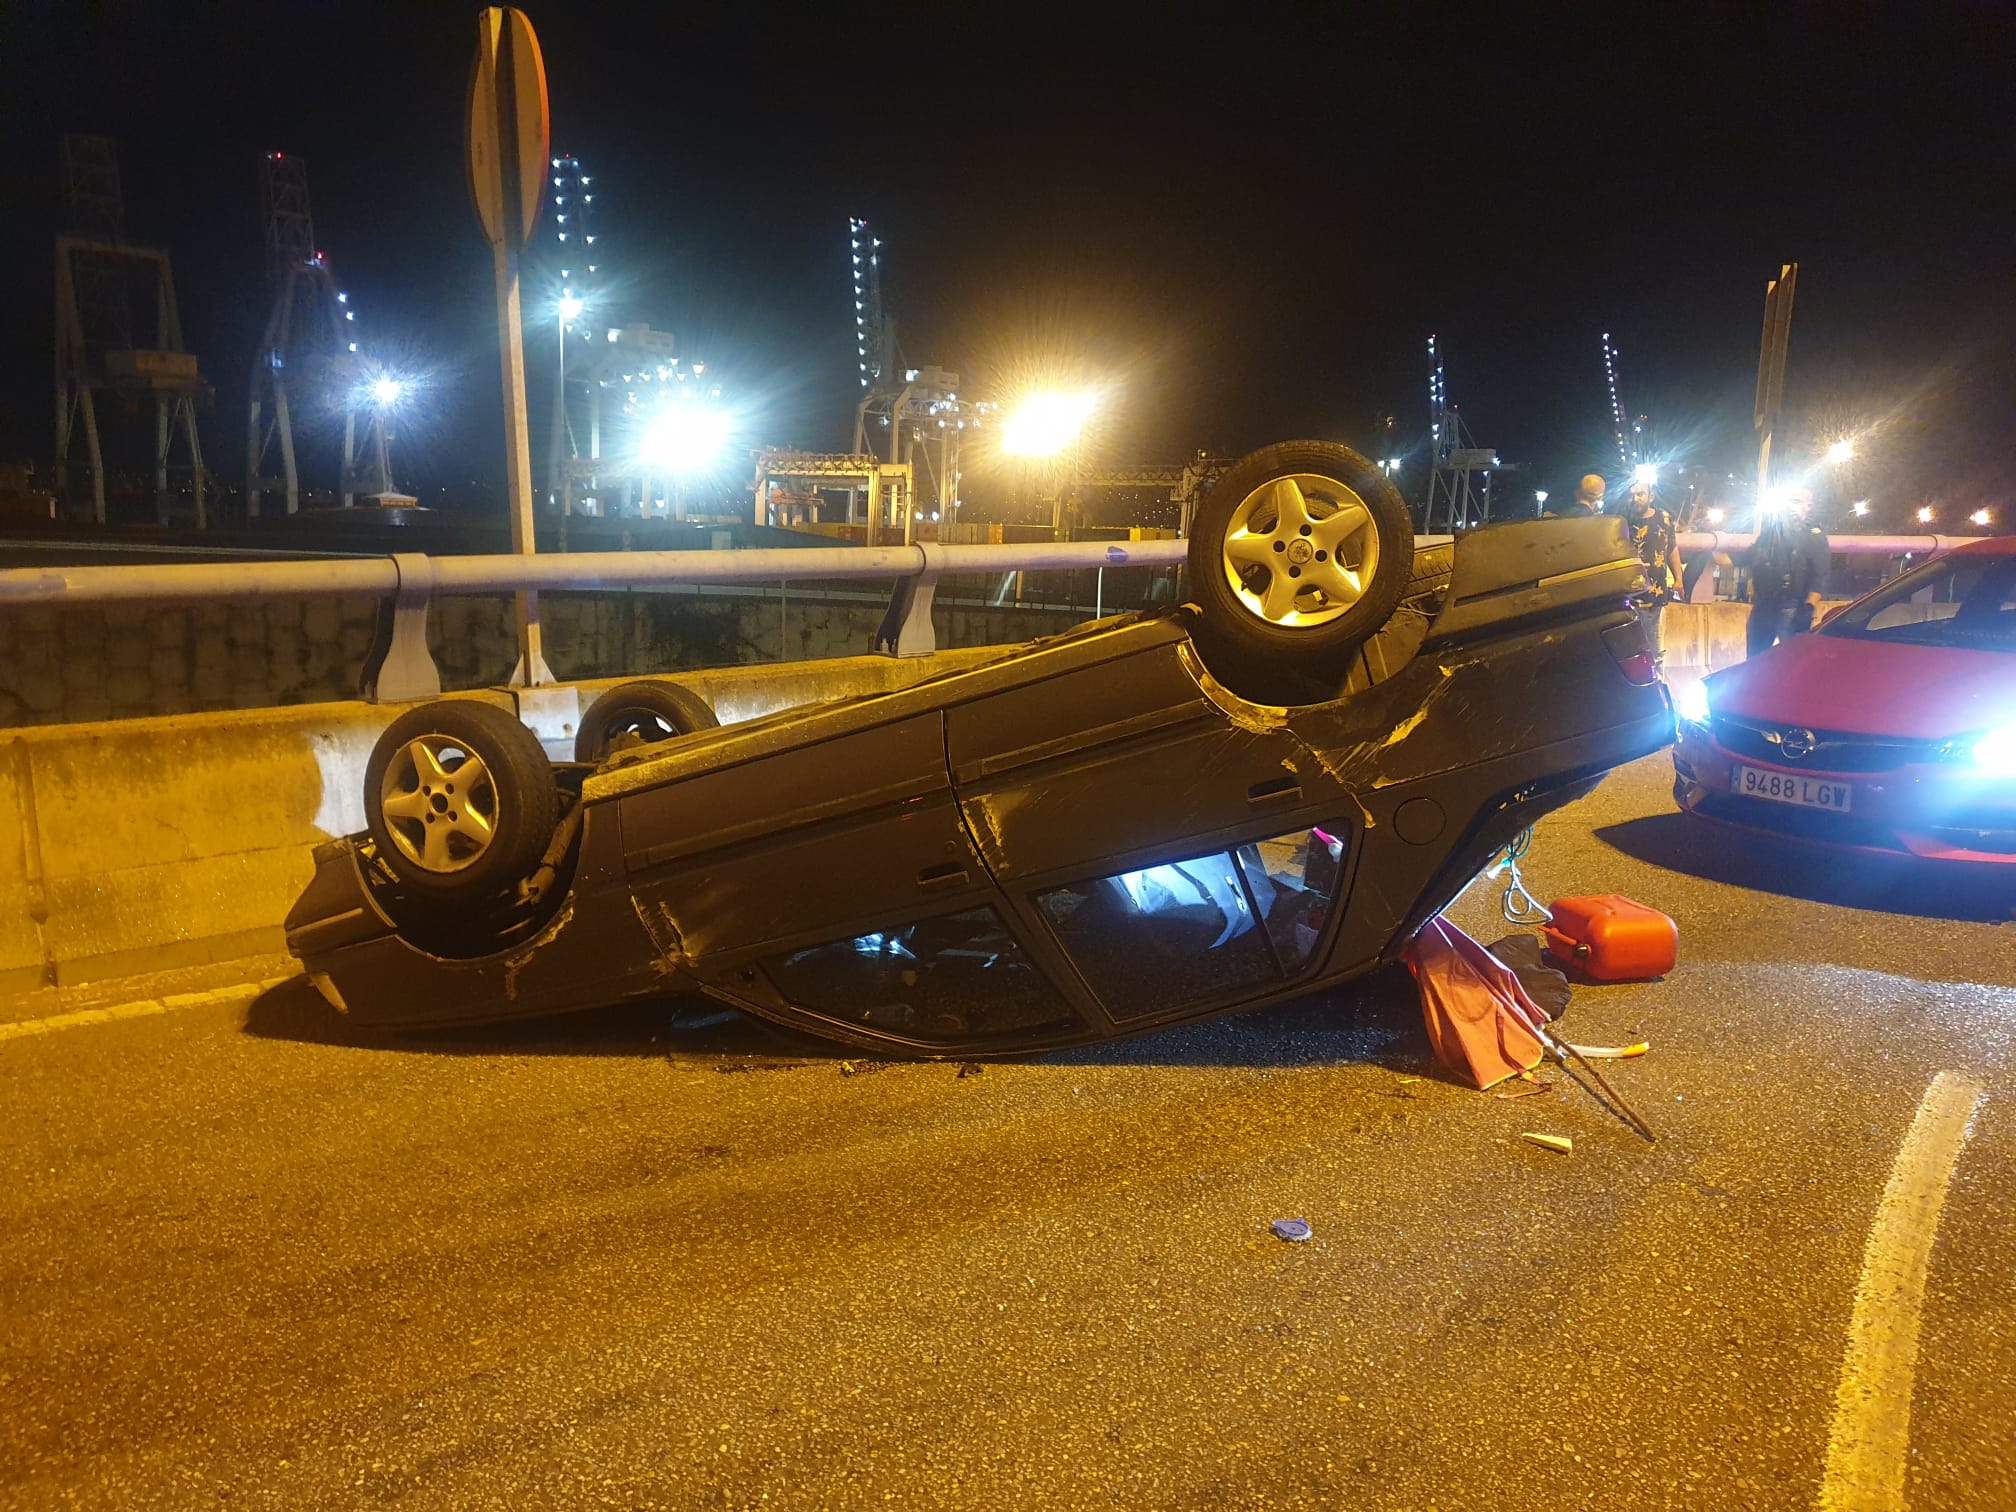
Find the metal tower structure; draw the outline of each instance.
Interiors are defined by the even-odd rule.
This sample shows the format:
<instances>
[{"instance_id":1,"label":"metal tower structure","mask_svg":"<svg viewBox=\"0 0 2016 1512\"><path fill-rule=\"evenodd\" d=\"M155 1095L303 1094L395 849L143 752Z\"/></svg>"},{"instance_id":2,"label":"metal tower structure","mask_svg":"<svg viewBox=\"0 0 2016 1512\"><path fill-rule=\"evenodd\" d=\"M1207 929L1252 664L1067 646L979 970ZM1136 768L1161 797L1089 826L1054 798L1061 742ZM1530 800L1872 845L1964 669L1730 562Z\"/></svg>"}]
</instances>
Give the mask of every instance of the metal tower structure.
<instances>
[{"instance_id":1,"label":"metal tower structure","mask_svg":"<svg viewBox=\"0 0 2016 1512\"><path fill-rule=\"evenodd\" d=\"M1613 431L1617 444L1622 467L1628 473L1645 461L1645 427L1648 417L1641 415L1632 420L1622 402L1619 375L1619 355L1609 333L1604 332L1602 339L1605 374Z\"/></svg>"},{"instance_id":2,"label":"metal tower structure","mask_svg":"<svg viewBox=\"0 0 2016 1512\"><path fill-rule=\"evenodd\" d=\"M92 490L92 519L106 521L106 477L97 396L115 396L130 410L150 401L155 411L153 463L155 517L165 524L170 520L169 459L175 435L185 437L196 525L207 526L206 477L196 422L196 403L208 393L194 356L185 352L168 253L126 241L116 147L108 137L65 135L60 148L64 217L54 245L56 477L59 496L68 505L72 444L81 425Z\"/></svg>"},{"instance_id":3,"label":"metal tower structure","mask_svg":"<svg viewBox=\"0 0 2016 1512\"><path fill-rule=\"evenodd\" d=\"M549 165L554 208L551 250L560 274L553 311L556 335L556 368L549 440L548 475L549 503L560 503L567 492L567 464L580 457L569 401L569 382L589 390L591 408L607 354L593 343L598 329L607 326L597 244L594 179L584 172L578 157L570 153L552 157Z\"/></svg>"},{"instance_id":4,"label":"metal tower structure","mask_svg":"<svg viewBox=\"0 0 2016 1512\"><path fill-rule=\"evenodd\" d=\"M902 367L896 345L894 320L886 314L882 300L879 252L883 244L865 219L851 216L848 224L858 371L862 393L857 407L852 455L867 455L870 417L887 430L886 463L909 463L916 454L934 483L937 517L949 522L957 512L961 474L960 449L964 432L980 426L987 407L958 398L959 375L935 366Z\"/></svg>"},{"instance_id":5,"label":"metal tower structure","mask_svg":"<svg viewBox=\"0 0 2016 1512\"><path fill-rule=\"evenodd\" d=\"M1431 466L1423 508L1422 529L1425 534L1451 533L1490 521L1493 479L1496 473L1511 471L1515 465L1504 464L1494 450L1475 445L1457 407L1449 398L1443 354L1436 335L1428 337L1431 414Z\"/></svg>"},{"instance_id":6,"label":"metal tower structure","mask_svg":"<svg viewBox=\"0 0 2016 1512\"><path fill-rule=\"evenodd\" d=\"M882 303L879 266L880 240L874 236L867 220L849 217L849 229L860 388L869 392L884 382L886 373L893 367L893 332L886 326ZM857 435L856 451L861 450Z\"/></svg>"},{"instance_id":7,"label":"metal tower structure","mask_svg":"<svg viewBox=\"0 0 2016 1512\"><path fill-rule=\"evenodd\" d=\"M338 491L346 508L357 493L381 495L391 492L381 413L372 415L373 441L360 468L355 449L356 413L369 370L359 351L355 308L337 283L314 235L305 161L276 151L264 154L259 171L267 280L271 299L268 318L252 360L248 422L246 499L248 517L260 516L264 493L283 494L288 515L301 508L301 484L295 428L296 410L311 402L328 415L343 414L343 436ZM279 458L280 475L263 475L270 456Z\"/></svg>"}]
</instances>

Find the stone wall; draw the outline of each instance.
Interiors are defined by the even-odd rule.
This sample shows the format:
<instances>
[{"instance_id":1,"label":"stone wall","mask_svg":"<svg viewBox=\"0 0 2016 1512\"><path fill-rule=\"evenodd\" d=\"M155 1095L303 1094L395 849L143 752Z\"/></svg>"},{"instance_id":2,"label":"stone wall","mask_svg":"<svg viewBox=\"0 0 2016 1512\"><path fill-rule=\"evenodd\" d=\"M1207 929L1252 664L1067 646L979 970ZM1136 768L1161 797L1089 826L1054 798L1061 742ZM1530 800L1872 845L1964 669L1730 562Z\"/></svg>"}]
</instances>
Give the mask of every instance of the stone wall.
<instances>
[{"instance_id":1,"label":"stone wall","mask_svg":"<svg viewBox=\"0 0 2016 1512\"><path fill-rule=\"evenodd\" d=\"M340 701L354 698L378 618L377 600L344 598L178 607L111 605L70 609L0 608L0 728ZM614 592L542 595L548 659L558 677L570 680L864 654L885 611L875 597L768 592ZM428 638L446 690L502 685L517 660L510 598L444 597L431 605ZM934 618L941 647L1013 643L1057 632L1090 616L1078 611L941 604Z\"/></svg>"}]
</instances>

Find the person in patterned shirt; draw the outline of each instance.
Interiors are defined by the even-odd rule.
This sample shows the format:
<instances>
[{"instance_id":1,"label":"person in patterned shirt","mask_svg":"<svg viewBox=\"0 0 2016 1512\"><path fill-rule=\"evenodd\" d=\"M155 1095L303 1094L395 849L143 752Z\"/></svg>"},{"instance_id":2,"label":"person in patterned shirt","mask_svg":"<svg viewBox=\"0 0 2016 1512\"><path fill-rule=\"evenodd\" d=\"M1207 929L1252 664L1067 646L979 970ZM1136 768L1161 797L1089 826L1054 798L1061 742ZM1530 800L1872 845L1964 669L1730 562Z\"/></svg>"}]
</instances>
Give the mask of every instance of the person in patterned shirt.
<instances>
[{"instance_id":1,"label":"person in patterned shirt","mask_svg":"<svg viewBox=\"0 0 2016 1512\"><path fill-rule=\"evenodd\" d=\"M1648 639L1656 654L1663 655L1661 620L1664 606L1678 596L1683 578L1682 564L1677 545L1677 534L1670 514L1656 505L1651 484L1640 481L1632 488L1625 517L1635 551L1644 565L1648 591L1639 602L1639 615L1648 625Z\"/></svg>"}]
</instances>

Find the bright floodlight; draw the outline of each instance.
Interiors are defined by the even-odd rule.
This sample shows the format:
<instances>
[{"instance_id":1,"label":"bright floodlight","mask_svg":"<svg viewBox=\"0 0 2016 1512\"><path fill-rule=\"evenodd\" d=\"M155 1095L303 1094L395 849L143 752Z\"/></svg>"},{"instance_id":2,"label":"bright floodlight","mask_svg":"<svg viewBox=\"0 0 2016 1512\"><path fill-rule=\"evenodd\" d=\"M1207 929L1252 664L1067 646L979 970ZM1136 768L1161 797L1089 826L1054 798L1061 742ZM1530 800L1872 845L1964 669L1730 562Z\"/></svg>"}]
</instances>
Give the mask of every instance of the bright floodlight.
<instances>
[{"instance_id":1,"label":"bright floodlight","mask_svg":"<svg viewBox=\"0 0 2016 1512\"><path fill-rule=\"evenodd\" d=\"M563 322L571 324L581 315L585 307L584 303L579 297L570 293L563 296L558 302L558 313Z\"/></svg>"},{"instance_id":2,"label":"bright floodlight","mask_svg":"<svg viewBox=\"0 0 2016 1512\"><path fill-rule=\"evenodd\" d=\"M373 381L370 387L371 396L376 403L382 406L389 406L396 403L403 394L404 385L402 381L388 376L382 376Z\"/></svg>"},{"instance_id":3,"label":"bright floodlight","mask_svg":"<svg viewBox=\"0 0 2016 1512\"><path fill-rule=\"evenodd\" d=\"M1992 520L1992 515L1988 509L1983 508L1975 511L1969 517L1971 523L1977 526L1988 526Z\"/></svg>"},{"instance_id":4,"label":"bright floodlight","mask_svg":"<svg viewBox=\"0 0 2016 1512\"><path fill-rule=\"evenodd\" d=\"M1707 511L1706 518L1711 525L1716 526L1723 524L1726 518L1726 511L1720 508L1712 508Z\"/></svg>"},{"instance_id":5,"label":"bright floodlight","mask_svg":"<svg viewBox=\"0 0 2016 1512\"><path fill-rule=\"evenodd\" d=\"M1536 504L1543 505L1547 502L1549 495L1548 490L1536 490L1534 495Z\"/></svg>"},{"instance_id":6,"label":"bright floodlight","mask_svg":"<svg viewBox=\"0 0 2016 1512\"><path fill-rule=\"evenodd\" d=\"M703 471L718 458L728 439L730 424L727 414L695 403L669 404L646 428L641 443L642 460L651 468L676 476Z\"/></svg>"},{"instance_id":7,"label":"bright floodlight","mask_svg":"<svg viewBox=\"0 0 2016 1512\"><path fill-rule=\"evenodd\" d=\"M1656 485L1658 479L1658 469L1655 464L1647 463L1636 464L1633 470L1634 483L1649 485Z\"/></svg>"},{"instance_id":8,"label":"bright floodlight","mask_svg":"<svg viewBox=\"0 0 2016 1512\"><path fill-rule=\"evenodd\" d=\"M1058 455L1075 442L1084 423L1097 407L1097 396L1088 392L1075 393L1041 393L1028 396L1004 424L1002 449L1009 454L1033 457L1050 457Z\"/></svg>"},{"instance_id":9,"label":"bright floodlight","mask_svg":"<svg viewBox=\"0 0 2016 1512\"><path fill-rule=\"evenodd\" d=\"M1775 514L1784 512L1790 497L1791 491L1783 485L1773 485L1763 490L1758 497L1758 512L1765 514Z\"/></svg>"},{"instance_id":10,"label":"bright floodlight","mask_svg":"<svg viewBox=\"0 0 2016 1512\"><path fill-rule=\"evenodd\" d=\"M1917 511L1916 516L1917 521L1922 524L1932 523L1935 513L1931 506L1923 506Z\"/></svg>"},{"instance_id":11,"label":"bright floodlight","mask_svg":"<svg viewBox=\"0 0 2016 1512\"><path fill-rule=\"evenodd\" d=\"M1870 503L1867 499L1854 501L1851 507L1854 514L1858 517L1866 517L1870 511Z\"/></svg>"},{"instance_id":12,"label":"bright floodlight","mask_svg":"<svg viewBox=\"0 0 2016 1512\"><path fill-rule=\"evenodd\" d=\"M1825 459L1829 464L1838 465L1844 464L1852 460L1854 455L1854 447L1851 439L1843 438L1833 443L1825 454Z\"/></svg>"}]
</instances>

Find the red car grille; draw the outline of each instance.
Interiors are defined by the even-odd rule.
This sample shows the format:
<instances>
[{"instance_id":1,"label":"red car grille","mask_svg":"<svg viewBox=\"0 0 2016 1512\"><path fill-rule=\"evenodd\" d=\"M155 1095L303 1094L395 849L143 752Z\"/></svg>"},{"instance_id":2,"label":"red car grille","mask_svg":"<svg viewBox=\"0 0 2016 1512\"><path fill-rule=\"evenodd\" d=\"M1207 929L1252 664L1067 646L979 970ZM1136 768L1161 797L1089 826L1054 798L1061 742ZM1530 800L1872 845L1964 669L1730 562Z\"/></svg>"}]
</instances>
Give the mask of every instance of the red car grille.
<instances>
[{"instance_id":1,"label":"red car grille","mask_svg":"<svg viewBox=\"0 0 2016 1512\"><path fill-rule=\"evenodd\" d=\"M1936 759L1937 742L1896 740L1844 732L1813 730L1800 726L1754 721L1718 714L1711 720L1715 741L1729 754L1782 766L1831 773L1874 773L1891 771L1911 763ZM1810 748L1795 756L1785 743L1789 733L1796 749L1810 744Z\"/></svg>"}]
</instances>

